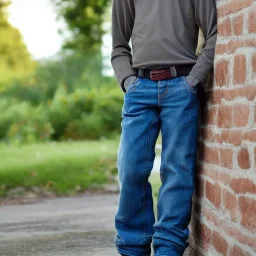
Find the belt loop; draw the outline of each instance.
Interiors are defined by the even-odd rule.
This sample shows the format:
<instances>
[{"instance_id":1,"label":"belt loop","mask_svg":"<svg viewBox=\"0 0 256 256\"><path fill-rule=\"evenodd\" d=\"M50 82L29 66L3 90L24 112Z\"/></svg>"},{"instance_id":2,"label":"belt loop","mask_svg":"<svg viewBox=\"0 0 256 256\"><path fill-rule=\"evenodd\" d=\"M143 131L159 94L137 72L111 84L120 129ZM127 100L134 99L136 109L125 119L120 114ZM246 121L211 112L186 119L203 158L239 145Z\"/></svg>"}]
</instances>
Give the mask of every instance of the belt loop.
<instances>
[{"instance_id":1,"label":"belt loop","mask_svg":"<svg viewBox=\"0 0 256 256\"><path fill-rule=\"evenodd\" d=\"M139 68L138 70L138 74L140 77L144 77L144 70Z\"/></svg>"},{"instance_id":2,"label":"belt loop","mask_svg":"<svg viewBox=\"0 0 256 256\"><path fill-rule=\"evenodd\" d=\"M175 77L177 76L177 72L175 66L171 66L170 69L172 76Z\"/></svg>"}]
</instances>

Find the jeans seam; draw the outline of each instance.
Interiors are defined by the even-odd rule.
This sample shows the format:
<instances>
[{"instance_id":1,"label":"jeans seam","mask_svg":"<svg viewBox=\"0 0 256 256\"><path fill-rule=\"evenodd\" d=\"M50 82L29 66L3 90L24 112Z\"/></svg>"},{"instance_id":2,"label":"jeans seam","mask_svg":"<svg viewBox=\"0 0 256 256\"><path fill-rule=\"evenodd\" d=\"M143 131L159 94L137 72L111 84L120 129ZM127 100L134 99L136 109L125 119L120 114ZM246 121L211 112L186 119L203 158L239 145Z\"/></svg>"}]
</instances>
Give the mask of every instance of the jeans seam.
<instances>
[{"instance_id":1,"label":"jeans seam","mask_svg":"<svg viewBox=\"0 0 256 256\"><path fill-rule=\"evenodd\" d=\"M148 157L150 145L150 137L152 128L154 121L154 117L153 115L152 121L150 125L148 135L147 148L145 157L144 168L145 172L147 170L147 166L146 165ZM143 183L143 190L144 202L144 206L143 204L144 212L143 210L144 214L144 242L146 242L146 238L145 240L146 234L146 219L145 210L146 212L145 205L146 200L145 195L145 183L146 179ZM143 254L146 253L145 250L144 246L143 249Z\"/></svg>"},{"instance_id":2,"label":"jeans seam","mask_svg":"<svg viewBox=\"0 0 256 256\"><path fill-rule=\"evenodd\" d=\"M161 94L159 94L159 101L163 99L164 97L168 92L168 87L166 87L166 90Z\"/></svg>"}]
</instances>

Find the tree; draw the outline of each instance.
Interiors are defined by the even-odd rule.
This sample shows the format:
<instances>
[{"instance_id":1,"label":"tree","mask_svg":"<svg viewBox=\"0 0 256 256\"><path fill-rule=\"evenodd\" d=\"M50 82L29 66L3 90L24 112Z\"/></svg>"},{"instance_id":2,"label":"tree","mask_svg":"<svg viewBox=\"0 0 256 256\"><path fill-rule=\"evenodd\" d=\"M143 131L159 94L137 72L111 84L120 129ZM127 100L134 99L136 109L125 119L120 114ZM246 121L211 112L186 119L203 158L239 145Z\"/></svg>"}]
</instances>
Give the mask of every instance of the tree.
<instances>
[{"instance_id":1,"label":"tree","mask_svg":"<svg viewBox=\"0 0 256 256\"><path fill-rule=\"evenodd\" d=\"M109 4L110 0L51 0L57 9L58 16L63 18L67 25L68 29L71 34L70 38L66 40L64 45L64 49L71 49L75 51L89 52L91 53L95 52L99 52L102 42L102 36L104 32L102 28L102 24L104 21L104 14Z\"/></svg>"},{"instance_id":2,"label":"tree","mask_svg":"<svg viewBox=\"0 0 256 256\"><path fill-rule=\"evenodd\" d=\"M22 37L18 29L12 27L8 21L6 12L6 8L9 3L3 0L0 0L0 54L1 58L0 59L0 91L3 86L10 78L17 77L30 73L33 70L34 64L28 51L22 39Z\"/></svg>"}]
</instances>

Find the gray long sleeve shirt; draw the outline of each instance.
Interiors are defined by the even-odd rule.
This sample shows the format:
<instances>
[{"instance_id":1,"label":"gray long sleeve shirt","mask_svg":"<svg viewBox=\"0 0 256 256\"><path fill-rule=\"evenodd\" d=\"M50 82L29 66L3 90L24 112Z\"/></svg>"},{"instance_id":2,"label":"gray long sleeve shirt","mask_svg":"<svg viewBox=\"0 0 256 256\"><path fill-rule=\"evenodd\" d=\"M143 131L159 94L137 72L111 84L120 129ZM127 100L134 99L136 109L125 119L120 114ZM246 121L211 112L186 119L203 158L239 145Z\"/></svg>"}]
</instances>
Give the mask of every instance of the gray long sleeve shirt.
<instances>
[{"instance_id":1,"label":"gray long sleeve shirt","mask_svg":"<svg viewBox=\"0 0 256 256\"><path fill-rule=\"evenodd\" d=\"M113 0L112 7L112 44L111 63L117 79L124 92L124 81L128 76L136 75L135 68L141 68L157 66L177 65L186 64L195 64L192 69L188 77L189 81L205 82L210 71L213 65L217 35L217 14L215 0ZM197 56L196 51L198 40L199 26L202 30L205 40L201 54ZM132 52L129 44L130 38L132 45Z\"/></svg>"}]
</instances>

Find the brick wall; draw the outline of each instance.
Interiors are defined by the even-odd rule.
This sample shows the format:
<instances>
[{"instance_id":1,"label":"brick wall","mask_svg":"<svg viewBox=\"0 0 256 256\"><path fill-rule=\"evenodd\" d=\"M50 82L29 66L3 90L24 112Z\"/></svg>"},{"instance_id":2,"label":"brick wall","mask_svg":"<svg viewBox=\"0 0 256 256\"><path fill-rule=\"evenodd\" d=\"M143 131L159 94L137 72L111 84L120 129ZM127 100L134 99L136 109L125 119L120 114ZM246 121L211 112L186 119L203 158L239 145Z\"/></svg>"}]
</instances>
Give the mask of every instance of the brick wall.
<instances>
[{"instance_id":1,"label":"brick wall","mask_svg":"<svg viewBox=\"0 0 256 256\"><path fill-rule=\"evenodd\" d=\"M256 255L256 1L250 0L218 0L217 4L218 10L218 38L216 49L214 72L211 82L206 86L206 90L200 93L201 104L200 113L200 127L197 171L196 180L196 191L193 200L193 213L190 226L191 234L189 241L191 245L187 252L189 256L212 255L243 256Z\"/></svg>"}]
</instances>

